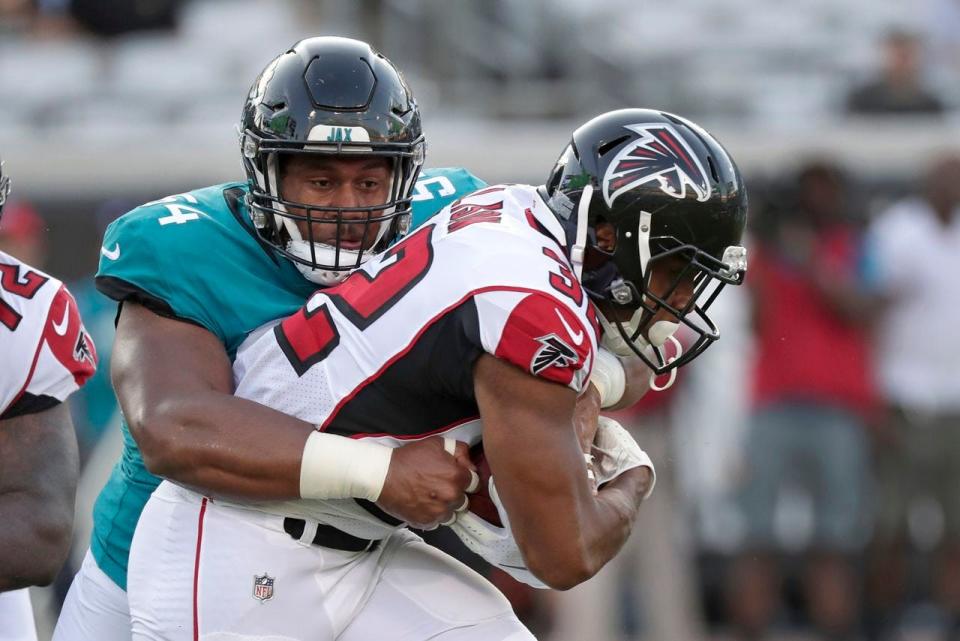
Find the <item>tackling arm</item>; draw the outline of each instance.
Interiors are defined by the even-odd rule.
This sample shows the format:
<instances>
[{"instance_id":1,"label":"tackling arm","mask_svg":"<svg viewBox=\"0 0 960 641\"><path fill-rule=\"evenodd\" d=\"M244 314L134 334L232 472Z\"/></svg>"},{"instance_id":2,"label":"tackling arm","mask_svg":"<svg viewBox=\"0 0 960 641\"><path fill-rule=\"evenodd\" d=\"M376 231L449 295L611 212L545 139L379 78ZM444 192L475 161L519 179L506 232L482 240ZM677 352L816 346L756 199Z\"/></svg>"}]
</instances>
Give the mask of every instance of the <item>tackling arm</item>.
<instances>
[{"instance_id":1,"label":"tackling arm","mask_svg":"<svg viewBox=\"0 0 960 641\"><path fill-rule=\"evenodd\" d=\"M484 449L502 501L510 517L513 533L529 569L546 584L557 589L568 589L590 578L619 551L628 536L651 477L648 468L638 468L625 472L594 495L588 479L584 460L573 423L576 395L571 389L535 378L507 363L488 355L482 355L475 366L475 393L484 425Z\"/></svg>"},{"instance_id":2,"label":"tackling arm","mask_svg":"<svg viewBox=\"0 0 960 641\"><path fill-rule=\"evenodd\" d=\"M35 585L46 585L52 582L66 559L70 547L79 462L76 439L67 405L59 404L49 409L0 421L0 513L3 517L0 521L0 592Z\"/></svg>"},{"instance_id":3,"label":"tackling arm","mask_svg":"<svg viewBox=\"0 0 960 641\"><path fill-rule=\"evenodd\" d=\"M192 324L159 316L130 301L124 303L118 323L111 368L113 383L126 420L142 452L146 466L153 473L210 494L258 500L283 500L300 498L301 463L307 438L314 431L314 425L252 401L233 396L232 366L221 342L210 332ZM378 503L390 513L417 525L431 525L449 518L462 501L471 476L466 467L444 451L441 439L429 439L397 449L391 458L389 469ZM463 446L459 458L466 459Z\"/></svg>"},{"instance_id":4,"label":"tackling arm","mask_svg":"<svg viewBox=\"0 0 960 641\"><path fill-rule=\"evenodd\" d=\"M299 497L299 470L303 447L314 426L248 400L233 397L232 367L224 348L213 334L195 325L159 316L139 305L125 301L118 322L111 367L111 378L127 423L142 452L146 466L152 473L217 494L260 499L287 499Z\"/></svg>"}]
</instances>

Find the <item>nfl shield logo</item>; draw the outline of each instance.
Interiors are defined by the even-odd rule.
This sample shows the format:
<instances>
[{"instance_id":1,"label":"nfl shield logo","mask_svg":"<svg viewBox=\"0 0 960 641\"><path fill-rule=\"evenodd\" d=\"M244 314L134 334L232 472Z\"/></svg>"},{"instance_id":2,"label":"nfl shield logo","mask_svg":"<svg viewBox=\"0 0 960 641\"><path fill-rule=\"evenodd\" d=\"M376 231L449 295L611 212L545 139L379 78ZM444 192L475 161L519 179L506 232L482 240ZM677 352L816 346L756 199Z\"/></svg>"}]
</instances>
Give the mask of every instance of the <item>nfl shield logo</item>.
<instances>
[{"instance_id":1,"label":"nfl shield logo","mask_svg":"<svg viewBox=\"0 0 960 641\"><path fill-rule=\"evenodd\" d=\"M274 584L275 578L268 576L266 573L261 576L254 576L253 596L262 602L272 599L274 592Z\"/></svg>"}]
</instances>

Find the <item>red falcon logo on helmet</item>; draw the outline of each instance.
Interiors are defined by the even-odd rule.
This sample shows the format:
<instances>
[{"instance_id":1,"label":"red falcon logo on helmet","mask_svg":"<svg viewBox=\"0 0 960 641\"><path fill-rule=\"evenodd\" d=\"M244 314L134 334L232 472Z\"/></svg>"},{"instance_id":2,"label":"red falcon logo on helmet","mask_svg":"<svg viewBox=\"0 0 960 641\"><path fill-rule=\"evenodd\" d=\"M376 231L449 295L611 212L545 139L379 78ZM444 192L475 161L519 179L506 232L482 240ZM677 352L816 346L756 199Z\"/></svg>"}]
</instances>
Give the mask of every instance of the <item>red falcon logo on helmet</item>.
<instances>
[{"instance_id":1,"label":"red falcon logo on helmet","mask_svg":"<svg viewBox=\"0 0 960 641\"><path fill-rule=\"evenodd\" d=\"M657 182L663 192L678 199L686 198L688 188L694 192L699 202L708 201L710 189L705 170L687 143L671 125L663 123L625 125L628 130L639 134L638 138L620 150L608 166L603 179L603 193L607 206L611 206L616 198L623 193L648 182Z\"/></svg>"}]
</instances>

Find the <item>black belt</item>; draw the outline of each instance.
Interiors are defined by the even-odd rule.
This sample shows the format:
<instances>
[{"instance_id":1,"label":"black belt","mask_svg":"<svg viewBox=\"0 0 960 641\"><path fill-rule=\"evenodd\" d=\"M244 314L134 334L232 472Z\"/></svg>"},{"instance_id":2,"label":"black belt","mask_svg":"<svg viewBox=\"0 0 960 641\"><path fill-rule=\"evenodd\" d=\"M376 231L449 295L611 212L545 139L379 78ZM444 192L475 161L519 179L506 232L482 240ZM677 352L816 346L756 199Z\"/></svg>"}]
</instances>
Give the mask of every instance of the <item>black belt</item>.
<instances>
[{"instance_id":1,"label":"black belt","mask_svg":"<svg viewBox=\"0 0 960 641\"><path fill-rule=\"evenodd\" d=\"M343 551L357 552L362 551L371 551L377 548L381 541L365 539L353 536L329 525L319 523L311 543L315 545ZM306 520L288 517L283 520L283 530L295 539L300 540L306 526Z\"/></svg>"}]
</instances>

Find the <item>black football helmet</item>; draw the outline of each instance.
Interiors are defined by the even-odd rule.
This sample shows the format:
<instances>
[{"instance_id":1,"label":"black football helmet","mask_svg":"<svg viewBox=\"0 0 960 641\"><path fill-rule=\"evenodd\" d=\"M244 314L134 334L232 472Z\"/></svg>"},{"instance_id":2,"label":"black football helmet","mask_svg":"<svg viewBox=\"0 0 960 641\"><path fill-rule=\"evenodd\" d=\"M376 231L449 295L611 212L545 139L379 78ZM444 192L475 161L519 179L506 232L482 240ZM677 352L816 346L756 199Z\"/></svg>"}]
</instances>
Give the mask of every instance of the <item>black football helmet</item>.
<instances>
[{"instance_id":1,"label":"black football helmet","mask_svg":"<svg viewBox=\"0 0 960 641\"><path fill-rule=\"evenodd\" d=\"M605 332L603 344L620 355L636 353L658 374L667 373L691 361L719 337L719 331L706 312L726 284L741 284L746 272L746 250L740 245L747 217L747 195L740 173L729 154L711 135L692 122L666 112L644 109L624 109L600 115L577 129L542 190L543 197L565 229L570 258L591 298L612 312L613 319L600 315ZM670 257L681 257L683 266L668 291L655 293L648 288L654 268ZM696 336L687 350L667 360L661 347L671 336L682 323ZM681 309L669 304L674 290L692 276L694 285L693 295ZM613 242L598 243L597 229L605 223ZM677 321L650 321L661 310L667 310Z\"/></svg>"},{"instance_id":2,"label":"black football helmet","mask_svg":"<svg viewBox=\"0 0 960 641\"><path fill-rule=\"evenodd\" d=\"M316 37L303 40L272 61L254 82L244 106L240 131L242 157L250 186L248 202L254 224L263 239L296 264L307 278L324 285L334 284L398 238L409 226L412 191L426 153L418 107L399 70L386 58L364 42L340 37ZM280 192L281 157L286 154L318 154L328 156L382 156L392 161L392 191L387 202L373 207L319 208L286 200ZM348 220L351 225L364 224L363 247L373 233L376 242L367 250L341 248L342 231ZM337 223L336 239L333 245L314 242L312 223L320 221ZM296 221L307 221L307 238L303 238Z\"/></svg>"},{"instance_id":3,"label":"black football helmet","mask_svg":"<svg viewBox=\"0 0 960 641\"><path fill-rule=\"evenodd\" d=\"M0 158L0 217L2 219L3 209L10 191L11 183L9 176L3 172L3 162Z\"/></svg>"}]
</instances>

